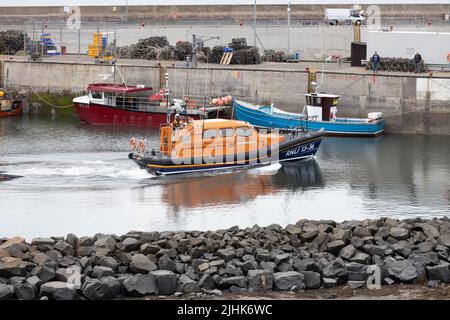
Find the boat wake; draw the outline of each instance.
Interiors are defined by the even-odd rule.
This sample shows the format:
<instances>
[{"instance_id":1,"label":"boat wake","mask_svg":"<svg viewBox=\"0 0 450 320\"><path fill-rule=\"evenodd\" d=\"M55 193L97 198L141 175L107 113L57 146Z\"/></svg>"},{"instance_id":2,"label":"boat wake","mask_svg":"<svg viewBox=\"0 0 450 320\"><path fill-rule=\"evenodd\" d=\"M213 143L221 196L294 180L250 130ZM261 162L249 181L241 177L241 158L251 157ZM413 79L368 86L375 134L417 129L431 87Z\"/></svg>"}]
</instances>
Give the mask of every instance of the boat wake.
<instances>
[{"instance_id":1,"label":"boat wake","mask_svg":"<svg viewBox=\"0 0 450 320\"><path fill-rule=\"evenodd\" d=\"M47 188L88 187L112 187L114 188L129 184L145 182L152 178L147 172L136 167L126 158L116 154L115 155L107 154L106 155L98 154L95 160L93 155L66 154L65 156L57 155L53 157L47 155L15 158L3 163L2 169L3 173L13 176L19 176L23 177L13 184L19 184L29 186L34 186L41 185Z\"/></svg>"},{"instance_id":2,"label":"boat wake","mask_svg":"<svg viewBox=\"0 0 450 320\"><path fill-rule=\"evenodd\" d=\"M277 174L277 173L282 166L279 162L275 162L268 165L255 168L249 170L249 173L255 175L273 175Z\"/></svg>"},{"instance_id":3,"label":"boat wake","mask_svg":"<svg viewBox=\"0 0 450 320\"><path fill-rule=\"evenodd\" d=\"M131 168L127 165L108 163L110 164L81 165L83 164L72 166L64 166L63 164L53 163L42 163L32 167L24 168L20 166L8 171L8 174L25 176L26 177L43 177L47 176L62 177L80 177L97 178L101 177L117 179L146 179L151 177L145 170L141 170L138 168Z\"/></svg>"}]
</instances>

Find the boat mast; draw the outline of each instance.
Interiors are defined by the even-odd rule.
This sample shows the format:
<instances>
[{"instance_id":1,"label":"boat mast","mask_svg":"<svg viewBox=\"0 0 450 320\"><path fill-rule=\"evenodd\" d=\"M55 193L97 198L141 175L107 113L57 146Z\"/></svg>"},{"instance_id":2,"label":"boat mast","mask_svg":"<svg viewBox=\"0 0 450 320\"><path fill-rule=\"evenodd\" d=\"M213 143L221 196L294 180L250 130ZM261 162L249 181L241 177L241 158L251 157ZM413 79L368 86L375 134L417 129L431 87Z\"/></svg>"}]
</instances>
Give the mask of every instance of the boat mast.
<instances>
[{"instance_id":1,"label":"boat mast","mask_svg":"<svg viewBox=\"0 0 450 320\"><path fill-rule=\"evenodd\" d=\"M169 91L169 75L167 70L165 73L165 87L164 94L166 97L167 115L167 123L170 123L170 108Z\"/></svg>"},{"instance_id":2,"label":"boat mast","mask_svg":"<svg viewBox=\"0 0 450 320\"><path fill-rule=\"evenodd\" d=\"M116 68L121 78L122 82L125 86L127 88L128 88L124 78L120 69L119 65L116 62L114 65Z\"/></svg>"}]
</instances>

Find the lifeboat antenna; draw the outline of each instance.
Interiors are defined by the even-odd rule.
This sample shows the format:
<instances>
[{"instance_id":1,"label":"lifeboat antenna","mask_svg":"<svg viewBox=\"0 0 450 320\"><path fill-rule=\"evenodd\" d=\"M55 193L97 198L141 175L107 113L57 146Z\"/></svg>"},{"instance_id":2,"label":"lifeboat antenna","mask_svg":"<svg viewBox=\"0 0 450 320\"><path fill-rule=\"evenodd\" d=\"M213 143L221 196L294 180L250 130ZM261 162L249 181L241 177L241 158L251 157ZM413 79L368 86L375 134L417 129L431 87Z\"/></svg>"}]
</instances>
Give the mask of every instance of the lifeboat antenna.
<instances>
[{"instance_id":1,"label":"lifeboat antenna","mask_svg":"<svg viewBox=\"0 0 450 320\"><path fill-rule=\"evenodd\" d=\"M170 123L170 117L171 109L170 111L169 88L169 75L167 71L165 73L165 86L164 95L166 96L167 112L167 122Z\"/></svg>"}]
</instances>

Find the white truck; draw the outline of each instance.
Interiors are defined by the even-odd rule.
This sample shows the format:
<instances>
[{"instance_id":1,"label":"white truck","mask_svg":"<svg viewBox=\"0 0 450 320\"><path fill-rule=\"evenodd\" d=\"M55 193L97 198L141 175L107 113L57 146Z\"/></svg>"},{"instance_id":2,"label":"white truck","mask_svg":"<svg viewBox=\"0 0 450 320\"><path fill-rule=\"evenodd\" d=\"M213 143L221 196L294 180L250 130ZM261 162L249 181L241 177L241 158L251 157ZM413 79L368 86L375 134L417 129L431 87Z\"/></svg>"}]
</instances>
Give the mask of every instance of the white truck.
<instances>
[{"instance_id":1,"label":"white truck","mask_svg":"<svg viewBox=\"0 0 450 320\"><path fill-rule=\"evenodd\" d=\"M351 23L352 24L362 24L366 21L362 10L352 9L344 9L326 8L325 11L325 23L328 23L332 25L345 24Z\"/></svg>"}]
</instances>

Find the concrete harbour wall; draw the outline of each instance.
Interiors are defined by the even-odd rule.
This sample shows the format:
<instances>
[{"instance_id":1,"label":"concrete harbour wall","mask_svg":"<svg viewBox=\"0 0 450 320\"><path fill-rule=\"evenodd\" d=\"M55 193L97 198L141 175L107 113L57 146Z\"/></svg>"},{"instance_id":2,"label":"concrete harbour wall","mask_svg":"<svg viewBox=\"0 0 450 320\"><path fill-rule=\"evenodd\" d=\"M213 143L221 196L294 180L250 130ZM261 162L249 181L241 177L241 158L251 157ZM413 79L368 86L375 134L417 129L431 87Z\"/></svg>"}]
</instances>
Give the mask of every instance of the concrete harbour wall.
<instances>
[{"instance_id":1,"label":"concrete harbour wall","mask_svg":"<svg viewBox=\"0 0 450 320\"><path fill-rule=\"evenodd\" d=\"M128 20L188 20L193 21L238 20L251 20L253 13L253 5L220 5L174 6L170 5L164 6L128 6ZM390 17L403 19L414 18L424 18L443 19L445 14L450 12L450 5L440 4L384 4L379 6L383 14ZM67 18L70 14L65 12L63 4L58 7L1 7L0 16L3 21L26 21L44 19L48 22ZM103 20L120 21L125 19L125 6L84 6L80 7L83 20L92 21ZM323 19L325 8L348 8L352 7L344 2L340 5L292 5L292 19ZM257 5L257 13L258 19L286 19L286 5Z\"/></svg>"},{"instance_id":2,"label":"concrete harbour wall","mask_svg":"<svg viewBox=\"0 0 450 320\"><path fill-rule=\"evenodd\" d=\"M336 93L342 95L338 111L340 116L357 117L365 117L368 112L381 111L385 115L387 132L435 134L450 135L450 78L405 75L353 73L328 71L323 73L317 73L321 91ZM261 103L269 100L283 109L289 111L301 112L304 105L304 94L307 90L307 72L302 70L287 70L277 69L221 67L214 65L207 68L188 69L179 67L168 67L170 78L170 86L173 96L181 97L186 94L201 100L214 95L230 94L246 100ZM86 89L87 84L104 80L113 81L114 74L112 66L77 63L62 63L11 61L3 61L1 81L6 86L41 92L59 92L68 91L78 94ZM125 80L131 84L148 84L158 88L160 81L160 67L145 65L122 65ZM116 82L120 78L116 73Z\"/></svg>"}]
</instances>

